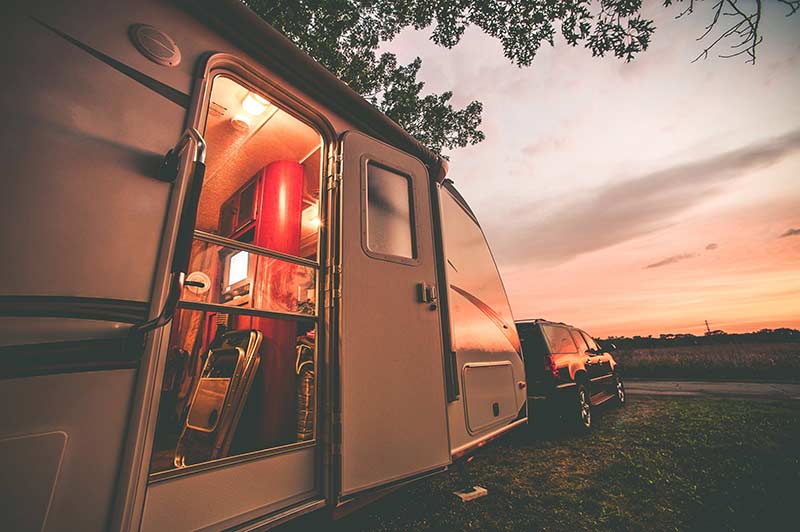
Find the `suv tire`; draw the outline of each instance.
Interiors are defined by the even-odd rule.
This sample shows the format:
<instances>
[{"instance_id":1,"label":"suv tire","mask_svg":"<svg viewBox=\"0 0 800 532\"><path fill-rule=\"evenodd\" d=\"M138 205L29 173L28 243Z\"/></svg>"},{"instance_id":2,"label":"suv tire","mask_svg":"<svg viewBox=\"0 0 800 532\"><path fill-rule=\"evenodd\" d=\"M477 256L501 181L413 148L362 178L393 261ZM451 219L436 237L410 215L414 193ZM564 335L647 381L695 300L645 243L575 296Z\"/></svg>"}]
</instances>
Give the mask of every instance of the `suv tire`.
<instances>
[{"instance_id":1,"label":"suv tire","mask_svg":"<svg viewBox=\"0 0 800 532\"><path fill-rule=\"evenodd\" d=\"M587 387L583 384L578 384L575 400L574 418L576 429L580 432L584 433L590 431L592 424L592 418L591 397Z\"/></svg>"},{"instance_id":2,"label":"suv tire","mask_svg":"<svg viewBox=\"0 0 800 532\"><path fill-rule=\"evenodd\" d=\"M627 403L627 396L622 378L618 374L615 377L616 387L616 401L618 405L623 406Z\"/></svg>"}]
</instances>

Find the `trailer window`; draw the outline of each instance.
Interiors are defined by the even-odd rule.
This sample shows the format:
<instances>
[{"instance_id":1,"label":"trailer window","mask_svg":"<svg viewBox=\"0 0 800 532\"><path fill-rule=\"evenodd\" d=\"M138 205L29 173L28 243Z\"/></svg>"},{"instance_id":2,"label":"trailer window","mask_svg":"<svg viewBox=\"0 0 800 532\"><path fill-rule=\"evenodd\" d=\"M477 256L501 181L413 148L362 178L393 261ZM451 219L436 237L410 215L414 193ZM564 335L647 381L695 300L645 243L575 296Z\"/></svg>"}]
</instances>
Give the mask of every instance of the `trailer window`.
<instances>
[{"instance_id":1,"label":"trailer window","mask_svg":"<svg viewBox=\"0 0 800 532\"><path fill-rule=\"evenodd\" d=\"M370 162L367 166L366 185L366 245L368 250L376 254L385 256L412 259L416 256L414 237L412 193L412 185L409 177Z\"/></svg>"},{"instance_id":2,"label":"trailer window","mask_svg":"<svg viewBox=\"0 0 800 532\"><path fill-rule=\"evenodd\" d=\"M214 77L204 132L207 145L206 176L201 194L189 268L169 340L150 473L161 473L247 453L259 456L279 447L312 441L315 437L319 263L318 244L321 229L320 194L323 154L322 138L317 130L264 95L229 76Z\"/></svg>"}]
</instances>

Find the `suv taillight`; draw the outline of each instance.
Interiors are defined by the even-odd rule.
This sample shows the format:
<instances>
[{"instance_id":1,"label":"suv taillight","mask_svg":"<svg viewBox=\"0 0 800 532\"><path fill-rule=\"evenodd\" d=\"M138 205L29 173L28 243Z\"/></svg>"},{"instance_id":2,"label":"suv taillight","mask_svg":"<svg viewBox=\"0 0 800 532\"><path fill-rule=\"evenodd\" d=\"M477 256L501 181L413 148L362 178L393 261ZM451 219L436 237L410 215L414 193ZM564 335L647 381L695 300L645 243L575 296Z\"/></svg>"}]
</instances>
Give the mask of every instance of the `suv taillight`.
<instances>
[{"instance_id":1,"label":"suv taillight","mask_svg":"<svg viewBox=\"0 0 800 532\"><path fill-rule=\"evenodd\" d=\"M552 354L548 354L544 359L544 367L546 372L552 374L553 378L558 378L558 370L556 365L555 360Z\"/></svg>"}]
</instances>

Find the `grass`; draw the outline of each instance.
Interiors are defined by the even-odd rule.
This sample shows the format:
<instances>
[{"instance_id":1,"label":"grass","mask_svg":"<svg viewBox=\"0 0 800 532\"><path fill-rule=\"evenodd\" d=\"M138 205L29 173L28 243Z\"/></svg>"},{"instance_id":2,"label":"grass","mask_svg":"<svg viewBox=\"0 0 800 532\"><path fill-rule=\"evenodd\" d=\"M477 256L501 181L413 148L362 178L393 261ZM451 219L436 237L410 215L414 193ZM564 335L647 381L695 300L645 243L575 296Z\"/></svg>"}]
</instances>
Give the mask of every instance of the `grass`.
<instances>
[{"instance_id":1,"label":"grass","mask_svg":"<svg viewBox=\"0 0 800 532\"><path fill-rule=\"evenodd\" d=\"M758 343L640 349L614 351L613 357L623 366L626 377L713 380L722 379L800 381L800 343Z\"/></svg>"},{"instance_id":2,"label":"grass","mask_svg":"<svg viewBox=\"0 0 800 532\"><path fill-rule=\"evenodd\" d=\"M474 483L488 488L489 496L464 504L451 493L462 486L463 480L455 469L405 487L336 523L335 530L354 532L474 530L479 531L659 531L794 530L800 482L800 411L798 403L683 398L675 399L637 399L624 408L602 409L593 432L583 437L538 429L518 431L487 447L467 468ZM330 525L314 524L313 517L300 519L285 530L326 530Z\"/></svg>"}]
</instances>

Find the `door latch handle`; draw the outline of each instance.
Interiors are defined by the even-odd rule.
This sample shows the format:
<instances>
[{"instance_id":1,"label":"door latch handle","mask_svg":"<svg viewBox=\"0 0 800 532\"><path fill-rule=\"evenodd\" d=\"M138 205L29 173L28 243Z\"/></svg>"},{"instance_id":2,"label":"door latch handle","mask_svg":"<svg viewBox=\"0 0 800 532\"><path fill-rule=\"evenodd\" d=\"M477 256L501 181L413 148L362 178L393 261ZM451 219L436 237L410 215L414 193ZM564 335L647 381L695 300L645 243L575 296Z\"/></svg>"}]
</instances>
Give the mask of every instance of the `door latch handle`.
<instances>
[{"instance_id":1,"label":"door latch handle","mask_svg":"<svg viewBox=\"0 0 800 532\"><path fill-rule=\"evenodd\" d=\"M167 153L159 173L159 180L174 182L180 170L180 158L185 150L190 149L189 158L193 165L193 170L186 190L178 225L171 267L168 292L161 310L155 317L147 321L133 326L132 330L141 334L160 328L171 321L176 311L178 302L185 284L185 278L188 268L199 201L205 174L205 156L206 144L202 135L195 128L188 128L179 141L178 145Z\"/></svg>"},{"instance_id":2,"label":"door latch handle","mask_svg":"<svg viewBox=\"0 0 800 532\"><path fill-rule=\"evenodd\" d=\"M430 310L436 310L438 307L438 298L436 286L424 282L417 285L419 302L430 304Z\"/></svg>"}]
</instances>

